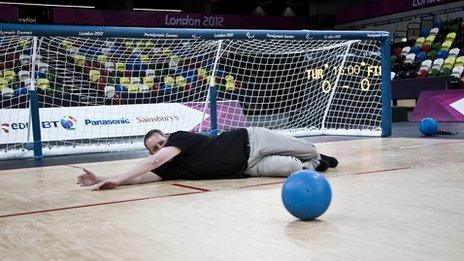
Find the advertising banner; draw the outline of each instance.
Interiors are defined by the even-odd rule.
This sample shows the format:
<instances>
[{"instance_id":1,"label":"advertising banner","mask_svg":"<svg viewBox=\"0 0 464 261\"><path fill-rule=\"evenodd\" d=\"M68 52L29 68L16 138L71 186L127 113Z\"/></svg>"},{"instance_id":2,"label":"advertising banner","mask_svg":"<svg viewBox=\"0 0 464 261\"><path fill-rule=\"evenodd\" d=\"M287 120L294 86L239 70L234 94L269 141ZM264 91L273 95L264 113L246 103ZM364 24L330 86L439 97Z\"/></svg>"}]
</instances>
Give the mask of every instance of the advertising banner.
<instances>
[{"instance_id":1,"label":"advertising banner","mask_svg":"<svg viewBox=\"0 0 464 261\"><path fill-rule=\"evenodd\" d=\"M108 106L69 107L53 108L43 108L39 109L40 116L42 141L55 141L85 139L102 139L120 137L140 136L152 129L159 129L166 133L171 133L178 130L191 131L208 131L210 127L210 120L209 109L204 109L204 103L190 103L186 104L172 103L163 103L161 104L151 104ZM1 109L0 114L0 144L19 143L26 142L28 137L29 117L28 109ZM235 101L218 102L217 108L219 130L227 126L243 127L247 124L239 103Z\"/></svg>"}]
</instances>

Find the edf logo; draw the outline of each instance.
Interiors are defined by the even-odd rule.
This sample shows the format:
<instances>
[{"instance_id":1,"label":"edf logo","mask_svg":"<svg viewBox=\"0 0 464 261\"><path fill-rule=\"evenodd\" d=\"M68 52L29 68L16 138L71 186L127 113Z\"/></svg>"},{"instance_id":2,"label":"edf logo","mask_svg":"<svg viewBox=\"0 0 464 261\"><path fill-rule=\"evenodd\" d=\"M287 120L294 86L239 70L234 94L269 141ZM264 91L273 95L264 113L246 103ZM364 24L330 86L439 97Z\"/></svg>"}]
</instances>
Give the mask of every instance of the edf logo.
<instances>
[{"instance_id":1,"label":"edf logo","mask_svg":"<svg viewBox=\"0 0 464 261\"><path fill-rule=\"evenodd\" d=\"M2 123L1 126L1 130L5 133L9 133L10 129L10 125L7 123Z\"/></svg>"}]
</instances>

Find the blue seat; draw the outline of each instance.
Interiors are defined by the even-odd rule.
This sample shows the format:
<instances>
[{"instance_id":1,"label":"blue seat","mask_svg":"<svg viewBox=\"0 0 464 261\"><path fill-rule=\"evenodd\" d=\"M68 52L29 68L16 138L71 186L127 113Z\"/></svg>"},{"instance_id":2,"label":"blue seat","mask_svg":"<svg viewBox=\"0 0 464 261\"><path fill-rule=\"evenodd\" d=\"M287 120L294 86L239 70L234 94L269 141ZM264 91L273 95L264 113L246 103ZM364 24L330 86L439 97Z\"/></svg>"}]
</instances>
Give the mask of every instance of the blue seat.
<instances>
[{"instance_id":1,"label":"blue seat","mask_svg":"<svg viewBox=\"0 0 464 261\"><path fill-rule=\"evenodd\" d=\"M437 54L436 58L438 59L439 58L446 59L448 56L448 52L445 50L440 50Z\"/></svg>"},{"instance_id":2,"label":"blue seat","mask_svg":"<svg viewBox=\"0 0 464 261\"><path fill-rule=\"evenodd\" d=\"M139 56L138 54L131 54L128 58L126 62L127 63L134 63L136 62L141 63L141 59L140 61Z\"/></svg>"},{"instance_id":3,"label":"blue seat","mask_svg":"<svg viewBox=\"0 0 464 261\"><path fill-rule=\"evenodd\" d=\"M422 51L418 53L416 57L416 62L421 63L426 59L427 55L425 52Z\"/></svg>"},{"instance_id":4,"label":"blue seat","mask_svg":"<svg viewBox=\"0 0 464 261\"><path fill-rule=\"evenodd\" d=\"M27 48L29 49L24 49L23 52L23 54L30 55L32 55L32 48Z\"/></svg>"},{"instance_id":5,"label":"blue seat","mask_svg":"<svg viewBox=\"0 0 464 261\"><path fill-rule=\"evenodd\" d=\"M35 77L38 78L46 78L46 74L44 73L39 72L35 72Z\"/></svg>"},{"instance_id":6,"label":"blue seat","mask_svg":"<svg viewBox=\"0 0 464 261\"><path fill-rule=\"evenodd\" d=\"M186 82L189 84L193 83L197 81L197 77L194 75L190 76L187 76L186 78Z\"/></svg>"},{"instance_id":7,"label":"blue seat","mask_svg":"<svg viewBox=\"0 0 464 261\"><path fill-rule=\"evenodd\" d=\"M126 70L139 71L144 71L149 68L147 64L144 64L140 61L133 61L135 62L127 63L126 66Z\"/></svg>"},{"instance_id":8,"label":"blue seat","mask_svg":"<svg viewBox=\"0 0 464 261\"><path fill-rule=\"evenodd\" d=\"M427 37L429 35L430 31L430 30L425 28L421 30L420 37Z\"/></svg>"},{"instance_id":9,"label":"blue seat","mask_svg":"<svg viewBox=\"0 0 464 261\"><path fill-rule=\"evenodd\" d=\"M121 56L123 52L118 48L113 48L115 47L109 49L109 53L112 54L117 57Z\"/></svg>"},{"instance_id":10,"label":"blue seat","mask_svg":"<svg viewBox=\"0 0 464 261\"><path fill-rule=\"evenodd\" d=\"M420 46L415 46L411 48L410 53L412 53L416 54L420 52L421 50Z\"/></svg>"},{"instance_id":11,"label":"blue seat","mask_svg":"<svg viewBox=\"0 0 464 261\"><path fill-rule=\"evenodd\" d=\"M17 96L26 95L28 92L28 88L26 87L21 87L19 88L14 91L14 95Z\"/></svg>"},{"instance_id":12,"label":"blue seat","mask_svg":"<svg viewBox=\"0 0 464 261\"><path fill-rule=\"evenodd\" d=\"M441 29L442 29L444 25L444 21L442 21L442 20L438 18L434 23L433 26L438 28Z\"/></svg>"},{"instance_id":13,"label":"blue seat","mask_svg":"<svg viewBox=\"0 0 464 261\"><path fill-rule=\"evenodd\" d=\"M100 53L100 49L96 47L80 47L79 49L79 53L83 54L92 55L99 55Z\"/></svg>"},{"instance_id":14,"label":"blue seat","mask_svg":"<svg viewBox=\"0 0 464 261\"><path fill-rule=\"evenodd\" d=\"M168 85L164 83L162 83L161 86L161 90L162 90L166 93L170 93L172 92L172 88L174 88L170 85Z\"/></svg>"},{"instance_id":15,"label":"blue seat","mask_svg":"<svg viewBox=\"0 0 464 261\"><path fill-rule=\"evenodd\" d=\"M185 71L185 75L182 75L187 78L188 77L190 77L195 76L196 72L195 69L190 69Z\"/></svg>"},{"instance_id":16,"label":"blue seat","mask_svg":"<svg viewBox=\"0 0 464 261\"><path fill-rule=\"evenodd\" d=\"M226 73L224 70L225 69L218 69L216 72L216 76L219 77L225 77Z\"/></svg>"},{"instance_id":17,"label":"blue seat","mask_svg":"<svg viewBox=\"0 0 464 261\"><path fill-rule=\"evenodd\" d=\"M177 67L174 71L175 76L176 75L180 75L184 76L185 72L181 67Z\"/></svg>"},{"instance_id":18,"label":"blue seat","mask_svg":"<svg viewBox=\"0 0 464 261\"><path fill-rule=\"evenodd\" d=\"M115 85L115 92L121 92L119 93L127 92L127 88L124 86L120 84L116 84L118 85Z\"/></svg>"}]
</instances>

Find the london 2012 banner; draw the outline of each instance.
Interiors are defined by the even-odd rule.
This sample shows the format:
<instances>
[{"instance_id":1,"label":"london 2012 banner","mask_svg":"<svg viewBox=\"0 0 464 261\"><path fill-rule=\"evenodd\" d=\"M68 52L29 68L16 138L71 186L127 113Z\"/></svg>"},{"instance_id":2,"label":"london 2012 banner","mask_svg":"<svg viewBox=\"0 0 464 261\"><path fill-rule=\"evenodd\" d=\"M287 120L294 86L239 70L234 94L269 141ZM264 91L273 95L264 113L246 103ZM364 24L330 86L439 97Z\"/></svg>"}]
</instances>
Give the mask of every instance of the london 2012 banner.
<instances>
[{"instance_id":1,"label":"london 2012 banner","mask_svg":"<svg viewBox=\"0 0 464 261\"><path fill-rule=\"evenodd\" d=\"M98 25L140 26L175 28L211 28L234 29L244 29L248 28L261 29L305 29L308 25L308 19L303 17L290 17L238 15L209 14L189 13L160 12L142 11L115 11L95 10L71 8L53 8L53 22L61 24Z\"/></svg>"}]
</instances>

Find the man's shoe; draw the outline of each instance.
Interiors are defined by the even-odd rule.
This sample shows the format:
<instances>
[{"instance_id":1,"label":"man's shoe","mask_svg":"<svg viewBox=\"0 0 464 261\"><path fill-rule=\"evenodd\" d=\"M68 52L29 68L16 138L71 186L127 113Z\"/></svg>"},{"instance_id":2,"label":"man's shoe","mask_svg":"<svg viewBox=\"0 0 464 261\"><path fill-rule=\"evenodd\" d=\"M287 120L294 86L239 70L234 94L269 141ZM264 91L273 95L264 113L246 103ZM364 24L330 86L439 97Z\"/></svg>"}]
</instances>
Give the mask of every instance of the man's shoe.
<instances>
[{"instance_id":1,"label":"man's shoe","mask_svg":"<svg viewBox=\"0 0 464 261\"><path fill-rule=\"evenodd\" d=\"M338 161L335 157L327 156L329 155L320 154L322 160L326 161L328 163L328 167L333 168L337 167L338 163Z\"/></svg>"},{"instance_id":2,"label":"man's shoe","mask_svg":"<svg viewBox=\"0 0 464 261\"><path fill-rule=\"evenodd\" d=\"M319 165L317 166L315 170L321 172L323 172L327 170L329 166L329 163L327 161L320 159L319 161Z\"/></svg>"}]
</instances>

